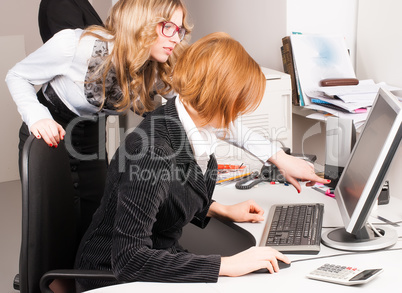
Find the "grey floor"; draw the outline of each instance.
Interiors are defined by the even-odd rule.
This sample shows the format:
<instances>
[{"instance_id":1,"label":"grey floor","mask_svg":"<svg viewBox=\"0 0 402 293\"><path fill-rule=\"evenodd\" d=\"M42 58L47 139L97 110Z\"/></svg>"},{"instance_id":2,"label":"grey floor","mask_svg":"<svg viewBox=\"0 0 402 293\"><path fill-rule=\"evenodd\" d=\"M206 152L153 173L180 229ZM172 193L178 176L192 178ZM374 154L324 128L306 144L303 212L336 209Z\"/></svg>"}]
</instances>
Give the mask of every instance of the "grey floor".
<instances>
[{"instance_id":1,"label":"grey floor","mask_svg":"<svg viewBox=\"0 0 402 293\"><path fill-rule=\"evenodd\" d=\"M19 181L12 181L8 182L0 183L0 230L1 234L0 245L0 292L5 293L14 293L19 291L14 290L12 285L14 277L18 272L18 267L20 244L21 234L20 236L21 226L21 190Z\"/></svg>"}]
</instances>

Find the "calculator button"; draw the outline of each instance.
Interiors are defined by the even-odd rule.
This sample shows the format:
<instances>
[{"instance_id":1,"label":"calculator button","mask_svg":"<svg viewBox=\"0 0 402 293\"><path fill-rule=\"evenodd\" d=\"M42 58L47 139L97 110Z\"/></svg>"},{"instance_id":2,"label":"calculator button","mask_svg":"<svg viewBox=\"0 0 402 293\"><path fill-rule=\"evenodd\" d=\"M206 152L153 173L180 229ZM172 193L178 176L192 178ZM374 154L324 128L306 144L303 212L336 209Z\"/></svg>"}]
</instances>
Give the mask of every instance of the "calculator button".
<instances>
[{"instance_id":1,"label":"calculator button","mask_svg":"<svg viewBox=\"0 0 402 293\"><path fill-rule=\"evenodd\" d=\"M372 270L361 270L355 267L347 266L343 266L330 264L326 264L317 268L306 276L318 280L332 282L345 285L354 285L364 283L369 281L373 276L382 271L382 269ZM371 275L367 274L368 277L364 278L360 278L355 276L360 276L362 272L366 272L367 271L375 271Z\"/></svg>"}]
</instances>

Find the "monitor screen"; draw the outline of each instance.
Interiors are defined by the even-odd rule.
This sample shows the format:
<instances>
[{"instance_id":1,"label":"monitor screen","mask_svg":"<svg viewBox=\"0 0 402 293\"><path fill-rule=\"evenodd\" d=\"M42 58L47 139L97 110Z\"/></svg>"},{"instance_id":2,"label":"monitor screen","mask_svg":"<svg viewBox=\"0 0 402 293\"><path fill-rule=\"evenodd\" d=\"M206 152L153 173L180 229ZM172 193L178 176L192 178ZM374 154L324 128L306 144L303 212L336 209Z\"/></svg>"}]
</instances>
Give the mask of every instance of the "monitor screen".
<instances>
[{"instance_id":1,"label":"monitor screen","mask_svg":"<svg viewBox=\"0 0 402 293\"><path fill-rule=\"evenodd\" d=\"M367 219L378 197L380 191L384 182L385 176L392 159L399 146L402 134L401 125L401 119L402 115L401 104L391 93L383 89L380 89L374 102L363 129L355 145L345 168L335 189L335 195L345 226L346 231L353 234L358 233L360 229L366 225Z\"/></svg>"}]
</instances>

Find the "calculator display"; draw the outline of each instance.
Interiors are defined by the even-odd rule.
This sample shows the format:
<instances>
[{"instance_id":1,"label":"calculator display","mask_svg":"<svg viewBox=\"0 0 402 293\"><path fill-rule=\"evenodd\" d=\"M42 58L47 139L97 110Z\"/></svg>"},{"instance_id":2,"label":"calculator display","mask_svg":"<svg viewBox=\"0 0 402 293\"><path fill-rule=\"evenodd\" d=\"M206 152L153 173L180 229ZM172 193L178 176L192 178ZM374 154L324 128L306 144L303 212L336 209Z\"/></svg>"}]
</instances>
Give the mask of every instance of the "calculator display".
<instances>
[{"instance_id":1,"label":"calculator display","mask_svg":"<svg viewBox=\"0 0 402 293\"><path fill-rule=\"evenodd\" d=\"M378 272L382 270L379 269L373 269L369 270L365 270L360 273L349 280L352 281L367 280L369 278L374 275Z\"/></svg>"}]
</instances>

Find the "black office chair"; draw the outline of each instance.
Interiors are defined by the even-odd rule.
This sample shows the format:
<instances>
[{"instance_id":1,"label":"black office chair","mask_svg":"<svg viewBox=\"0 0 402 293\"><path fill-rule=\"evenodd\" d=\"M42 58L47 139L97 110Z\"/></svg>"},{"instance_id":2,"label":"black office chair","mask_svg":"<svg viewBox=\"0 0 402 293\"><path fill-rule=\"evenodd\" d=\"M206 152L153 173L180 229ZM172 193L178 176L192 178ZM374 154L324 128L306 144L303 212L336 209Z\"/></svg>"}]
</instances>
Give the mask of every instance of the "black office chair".
<instances>
[{"instance_id":1,"label":"black office chair","mask_svg":"<svg viewBox=\"0 0 402 293\"><path fill-rule=\"evenodd\" d=\"M111 272L74 270L73 266L77 248L76 217L74 205L73 187L70 172L69 158L63 141L57 148L51 148L41 139L36 139L32 134L25 143L22 156L22 172L21 176L22 188L22 231L19 272L14 281L14 288L24 293L54 292L49 289L49 284L55 279L67 279L71 282L63 282L64 286L68 283L71 287L64 287L64 292L75 292L74 278L89 278L116 279Z\"/></svg>"}]
</instances>

